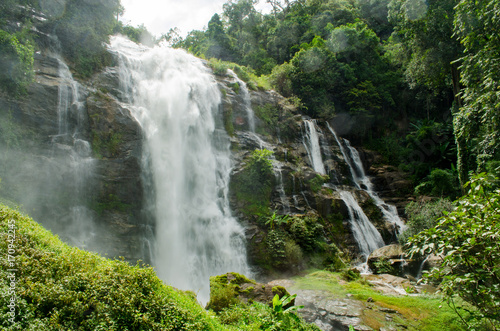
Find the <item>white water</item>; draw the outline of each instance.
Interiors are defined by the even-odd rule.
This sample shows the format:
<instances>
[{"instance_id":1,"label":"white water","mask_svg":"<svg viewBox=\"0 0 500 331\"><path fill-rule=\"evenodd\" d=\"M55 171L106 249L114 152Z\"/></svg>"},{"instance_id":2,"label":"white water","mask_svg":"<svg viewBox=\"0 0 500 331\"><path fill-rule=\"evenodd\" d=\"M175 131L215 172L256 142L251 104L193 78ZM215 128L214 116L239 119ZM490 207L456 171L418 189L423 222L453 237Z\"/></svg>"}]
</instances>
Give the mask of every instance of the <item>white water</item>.
<instances>
[{"instance_id":1,"label":"white water","mask_svg":"<svg viewBox=\"0 0 500 331\"><path fill-rule=\"evenodd\" d=\"M95 225L92 214L88 208L88 193L89 185L95 169L95 160L90 157L91 149L88 141L83 140L80 136L83 124L82 119L86 116L82 101L83 97L80 92L80 85L74 80L68 67L63 61L59 59L59 71L60 83L58 89L58 134L53 137L54 147L67 151L65 159L60 161L64 165L62 169L65 174L58 174L65 177L65 181L59 185L69 187L70 194L67 198L69 210L58 222L58 226L62 228L64 235L68 237L73 244L81 248L93 249L91 242L95 235Z\"/></svg>"},{"instance_id":2,"label":"white water","mask_svg":"<svg viewBox=\"0 0 500 331\"><path fill-rule=\"evenodd\" d=\"M325 168L322 160L321 151L319 142L318 129L314 120L304 120L305 128L305 132L303 136L303 143L305 147L309 157L311 163L314 170L322 175L326 174Z\"/></svg>"},{"instance_id":3,"label":"white water","mask_svg":"<svg viewBox=\"0 0 500 331\"><path fill-rule=\"evenodd\" d=\"M252 107L251 106L251 99L249 91L245 82L240 79L232 70L228 69L229 74L235 79L239 86L239 94L241 95L246 114L247 114L247 121L250 132L255 133L255 115Z\"/></svg>"},{"instance_id":4,"label":"white water","mask_svg":"<svg viewBox=\"0 0 500 331\"><path fill-rule=\"evenodd\" d=\"M367 258L371 252L385 245L383 240L380 234L370 221L351 193L347 191L339 191L340 196L347 205L354 237L358 245L361 254Z\"/></svg>"},{"instance_id":5,"label":"white water","mask_svg":"<svg viewBox=\"0 0 500 331\"><path fill-rule=\"evenodd\" d=\"M228 136L222 128L222 121L218 112L221 101L221 96L213 76L200 60L182 51L163 47L147 48L139 46L122 37L112 37L110 49L120 57L120 79L125 96L131 104L131 111L142 127L146 138L145 145L154 185L149 192L154 200L154 214L156 218L154 264L160 278L178 288L198 292L199 301L206 303L209 297L209 277L232 271L250 275L247 264L243 229L231 215L228 198L228 188L231 166Z\"/></svg>"},{"instance_id":6,"label":"white water","mask_svg":"<svg viewBox=\"0 0 500 331\"><path fill-rule=\"evenodd\" d=\"M336 190L348 209L350 223L354 238L359 248L361 255L367 258L370 253L376 249L385 245L380 234L370 221L354 197L350 192L343 190L336 186L330 185L330 187ZM309 120L304 120L306 128L303 141L311 161L314 170L322 174L326 173L322 158L317 127L313 121Z\"/></svg>"},{"instance_id":7,"label":"white water","mask_svg":"<svg viewBox=\"0 0 500 331\"><path fill-rule=\"evenodd\" d=\"M351 146L349 141L345 139L342 140L347 148L347 151L331 126L327 123L328 128L336 140L343 156L348 165L355 184L358 189L365 190L373 200L377 206L382 212L385 219L395 226L397 233L401 233L406 227L406 226L399 217L396 207L385 203L373 189L373 185L368 176L366 176L359 154L355 148Z\"/></svg>"}]
</instances>

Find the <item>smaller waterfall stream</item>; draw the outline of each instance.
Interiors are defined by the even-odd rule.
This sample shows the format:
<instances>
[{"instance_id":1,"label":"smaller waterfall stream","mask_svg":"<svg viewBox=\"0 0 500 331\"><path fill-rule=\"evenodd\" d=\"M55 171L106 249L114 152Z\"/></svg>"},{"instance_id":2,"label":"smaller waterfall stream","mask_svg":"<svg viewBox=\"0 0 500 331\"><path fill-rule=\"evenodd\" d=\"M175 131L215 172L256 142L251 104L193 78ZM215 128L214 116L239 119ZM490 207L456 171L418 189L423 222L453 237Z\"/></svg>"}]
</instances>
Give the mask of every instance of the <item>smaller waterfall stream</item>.
<instances>
[{"instance_id":1,"label":"smaller waterfall stream","mask_svg":"<svg viewBox=\"0 0 500 331\"><path fill-rule=\"evenodd\" d=\"M255 115L252 108L251 103L251 99L249 91L245 82L240 79L231 69L228 69L228 72L233 78L239 86L239 94L241 95L246 114L247 116L248 128L250 132L255 134Z\"/></svg>"},{"instance_id":2,"label":"smaller waterfall stream","mask_svg":"<svg viewBox=\"0 0 500 331\"><path fill-rule=\"evenodd\" d=\"M62 228L62 233L69 238L72 243L81 248L92 249L91 244L96 231L92 213L88 208L91 183L95 166L95 161L91 156L90 143L82 138L83 122L85 115L84 105L79 83L74 80L68 67L63 61L59 59L59 76L61 80L58 90L58 134L53 136L52 140L55 149L66 151L66 157L64 161L65 182L60 184L71 194L66 198L69 202L69 212L63 216L59 223Z\"/></svg>"},{"instance_id":3,"label":"smaller waterfall stream","mask_svg":"<svg viewBox=\"0 0 500 331\"><path fill-rule=\"evenodd\" d=\"M377 206L382 212L385 219L392 224L393 224L396 229L397 233L401 233L406 227L406 226L399 217L396 207L388 204L383 201L374 190L373 185L371 181L365 172L358 152L355 148L351 146L349 140L339 138L327 121L327 127L334 137L349 168L355 184L358 189L365 190L373 200Z\"/></svg>"},{"instance_id":4,"label":"smaller waterfall stream","mask_svg":"<svg viewBox=\"0 0 500 331\"><path fill-rule=\"evenodd\" d=\"M380 234L370 221L352 194L352 193L330 184L329 187L337 191L340 197L344 202L348 209L350 223L354 238L361 253L366 259L371 252L380 247L384 246L384 242ZM321 154L318 131L317 127L313 121L309 120L303 120L306 128L303 141L310 158L314 170L319 173L324 174L326 173Z\"/></svg>"},{"instance_id":5,"label":"smaller waterfall stream","mask_svg":"<svg viewBox=\"0 0 500 331\"><path fill-rule=\"evenodd\" d=\"M255 114L251 105L251 99L249 90L245 82L240 79L232 70L228 69L229 74L235 79L239 86L239 94L241 95L246 114L247 115L248 127L252 139L256 141L260 147L260 149L267 149L274 152L273 146L262 139L255 131ZM291 211L289 202L285 192L282 170L282 163L275 158L274 153L270 158L272 159L273 169L277 185L275 190L278 192L283 210L281 211L285 214L289 214Z\"/></svg>"},{"instance_id":6,"label":"smaller waterfall stream","mask_svg":"<svg viewBox=\"0 0 500 331\"><path fill-rule=\"evenodd\" d=\"M305 127L304 129L305 131L303 135L303 143L305 147L314 170L320 174L325 175L326 173L324 165L322 159L318 133L319 127L318 129L314 120L304 120Z\"/></svg>"}]
</instances>

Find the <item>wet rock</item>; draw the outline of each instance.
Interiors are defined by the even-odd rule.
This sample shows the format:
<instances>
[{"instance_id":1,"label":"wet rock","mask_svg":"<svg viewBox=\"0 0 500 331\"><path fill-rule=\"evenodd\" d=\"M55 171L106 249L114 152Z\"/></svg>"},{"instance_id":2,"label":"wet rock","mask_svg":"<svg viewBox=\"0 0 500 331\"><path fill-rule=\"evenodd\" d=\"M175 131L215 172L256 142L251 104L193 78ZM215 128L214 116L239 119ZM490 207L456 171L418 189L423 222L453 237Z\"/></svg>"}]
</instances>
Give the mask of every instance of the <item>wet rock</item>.
<instances>
[{"instance_id":1,"label":"wet rock","mask_svg":"<svg viewBox=\"0 0 500 331\"><path fill-rule=\"evenodd\" d=\"M362 277L373 285L375 290L379 291L384 294L391 295L401 295L405 296L408 295L407 292L416 292L415 288L408 279L387 274L382 274L378 275L363 275ZM392 310L382 310L388 313L392 313Z\"/></svg>"}]
</instances>

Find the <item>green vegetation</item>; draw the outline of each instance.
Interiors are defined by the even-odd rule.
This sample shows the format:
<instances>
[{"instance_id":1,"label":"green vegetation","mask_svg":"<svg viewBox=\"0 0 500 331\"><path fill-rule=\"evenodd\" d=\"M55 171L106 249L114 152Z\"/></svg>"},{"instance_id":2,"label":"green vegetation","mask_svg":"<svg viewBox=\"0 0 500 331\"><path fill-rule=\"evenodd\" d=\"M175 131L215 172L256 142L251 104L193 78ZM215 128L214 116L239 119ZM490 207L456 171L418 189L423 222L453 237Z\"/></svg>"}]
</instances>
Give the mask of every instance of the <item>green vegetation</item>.
<instances>
[{"instance_id":1,"label":"green vegetation","mask_svg":"<svg viewBox=\"0 0 500 331\"><path fill-rule=\"evenodd\" d=\"M452 211L453 207L452 202L448 199L441 198L434 201L425 201L411 202L406 206L405 210L407 217L407 223L406 221L407 228L398 238L401 244L405 244L409 238L424 230L429 229L437 225L439 218L446 212Z\"/></svg>"},{"instance_id":2,"label":"green vegetation","mask_svg":"<svg viewBox=\"0 0 500 331\"><path fill-rule=\"evenodd\" d=\"M214 14L205 31L193 31L184 39L178 39L174 46L184 48L199 56L233 62L267 80L273 88L286 97L298 99L304 113L312 117L333 120L340 115L348 120L346 134L354 141L374 148L386 156L386 161L411 174L415 183L419 183L428 176L427 183L417 193L456 198L456 185L446 192L433 186L439 170L447 171L452 182L459 174L462 185L467 179L468 171L484 171L488 161L499 160L498 113L498 52L500 45L495 29L500 17L496 2L492 0L479 4L471 0L456 1L448 0L415 1L411 0L355 1L336 0L324 1L272 1L273 11L266 15L256 12L253 1L239 0L226 3L222 14ZM278 117L265 108L260 117L270 125Z\"/></svg>"},{"instance_id":3,"label":"green vegetation","mask_svg":"<svg viewBox=\"0 0 500 331\"><path fill-rule=\"evenodd\" d=\"M270 159L272 152L265 149L260 150L258 149L253 151L247 160L247 166L238 173L234 175L230 184L230 190L243 205L241 210L248 216L258 217L270 215L269 207L274 178L272 161Z\"/></svg>"},{"instance_id":4,"label":"green vegetation","mask_svg":"<svg viewBox=\"0 0 500 331\"><path fill-rule=\"evenodd\" d=\"M0 29L0 88L14 95L18 95L25 94L28 85L33 81L34 75L33 67L34 57L34 48L29 40L22 38L27 32L25 31L12 34L6 31Z\"/></svg>"},{"instance_id":5,"label":"green vegetation","mask_svg":"<svg viewBox=\"0 0 500 331\"><path fill-rule=\"evenodd\" d=\"M376 329L385 325L386 321L384 309L391 309L397 311L393 321L400 328L417 331L452 330L467 330L456 317L455 313L452 308L442 304L442 298L438 295L423 294L418 296L394 296L384 295L374 290L367 281L358 277L346 278L350 281L346 283L343 274L333 273L326 271L313 271L303 277L294 277L295 284L292 290L316 290L321 291L333 299L343 299L349 294L352 299L360 300L361 304L372 307L364 310L360 317L363 324ZM372 303L367 303L367 298L371 298Z\"/></svg>"},{"instance_id":6,"label":"green vegetation","mask_svg":"<svg viewBox=\"0 0 500 331\"><path fill-rule=\"evenodd\" d=\"M157 277L151 267L130 266L126 262L109 260L92 253L68 246L32 220L9 208L1 205L0 210L1 241L0 246L3 252L8 252L8 245L13 245L16 272L14 272L17 313L12 324L10 321L8 304L11 296L1 296L1 326L13 330L47 330L62 329L97 330L121 330L133 327L137 330L221 330L219 323L203 310L191 296L165 285ZM6 258L1 260L0 274L2 293L7 293L11 290L9 278L13 274L7 270L13 267ZM8 235L15 233L15 237Z\"/></svg>"},{"instance_id":7,"label":"green vegetation","mask_svg":"<svg viewBox=\"0 0 500 331\"><path fill-rule=\"evenodd\" d=\"M498 308L500 300L500 247L498 241L500 233L500 192L497 179L483 173L474 176L467 185L468 193L456 202L456 209L442 217L436 226L421 232L408 241L409 252L411 256L421 256L432 253L443 257L443 261L440 266L431 270L425 278L440 283L441 290L450 305L456 307L455 302L457 296L474 307L470 312L475 320L468 320L457 310L461 319L469 329L477 328L484 318L492 329L500 328L500 312Z\"/></svg>"},{"instance_id":8,"label":"green vegetation","mask_svg":"<svg viewBox=\"0 0 500 331\"><path fill-rule=\"evenodd\" d=\"M0 205L0 250L13 256L0 261L0 290L7 295L0 296L0 328L11 330L53 330L57 329L74 330L197 330L318 330L315 326L307 325L289 310L272 309L269 305L257 303L241 304L233 300L239 285L245 283L256 284L242 275L231 273L231 279L226 275L211 277L211 284L229 285L224 293L221 285L219 293L212 297L209 305L220 308L217 318L198 304L193 293L180 291L166 285L158 278L151 266L131 266L123 261L105 259L94 253L84 251L67 245L29 218L10 208ZM12 317L9 306L11 298L10 292L16 294L16 315ZM284 297L287 293L280 287L275 287L272 292ZM279 302L286 307L286 297Z\"/></svg>"}]
</instances>

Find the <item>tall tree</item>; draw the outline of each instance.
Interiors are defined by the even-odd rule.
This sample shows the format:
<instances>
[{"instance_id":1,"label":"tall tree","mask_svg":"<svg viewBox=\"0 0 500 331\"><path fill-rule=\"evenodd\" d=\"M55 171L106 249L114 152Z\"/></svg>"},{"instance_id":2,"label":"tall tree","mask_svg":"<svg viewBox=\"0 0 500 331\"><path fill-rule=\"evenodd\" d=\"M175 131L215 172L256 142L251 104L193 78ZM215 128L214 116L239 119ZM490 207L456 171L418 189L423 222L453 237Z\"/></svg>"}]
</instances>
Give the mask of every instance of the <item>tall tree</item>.
<instances>
[{"instance_id":1,"label":"tall tree","mask_svg":"<svg viewBox=\"0 0 500 331\"><path fill-rule=\"evenodd\" d=\"M484 170L488 161L500 161L500 36L499 32L500 22L500 2L496 0L475 1L471 0L461 0L456 7L455 24L455 32L465 49L464 55L461 59L461 81L464 86L463 93L464 106L455 115L454 121L458 152L458 165L461 181L465 183L469 171Z\"/></svg>"},{"instance_id":2,"label":"tall tree","mask_svg":"<svg viewBox=\"0 0 500 331\"><path fill-rule=\"evenodd\" d=\"M461 55L462 48L458 41L453 37L453 23L455 0L392 0L389 6L389 19L395 26L394 30L405 51L405 61L404 65L406 78L411 88L423 87L432 95L438 95L442 91L451 88L456 104L460 105L459 94L460 90L458 66L455 62Z\"/></svg>"}]
</instances>

